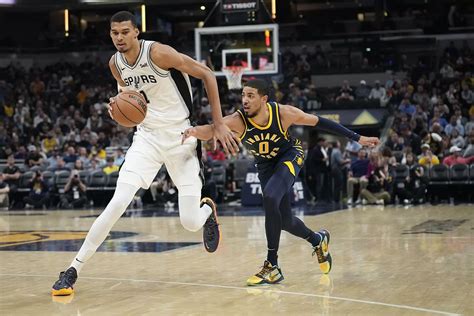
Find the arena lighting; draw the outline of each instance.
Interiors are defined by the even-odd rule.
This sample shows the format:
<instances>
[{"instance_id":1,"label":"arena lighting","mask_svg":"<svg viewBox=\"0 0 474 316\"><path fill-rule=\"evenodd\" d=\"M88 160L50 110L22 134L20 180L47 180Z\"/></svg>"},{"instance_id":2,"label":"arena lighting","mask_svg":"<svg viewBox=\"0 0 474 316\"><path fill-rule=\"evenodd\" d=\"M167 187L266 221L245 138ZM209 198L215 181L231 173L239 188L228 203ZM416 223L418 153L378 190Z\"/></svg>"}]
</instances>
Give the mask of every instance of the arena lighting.
<instances>
[{"instance_id":1,"label":"arena lighting","mask_svg":"<svg viewBox=\"0 0 474 316\"><path fill-rule=\"evenodd\" d=\"M65 36L68 37L69 35L69 13L68 9L65 9L64 12L64 24Z\"/></svg>"},{"instance_id":2,"label":"arena lighting","mask_svg":"<svg viewBox=\"0 0 474 316\"><path fill-rule=\"evenodd\" d=\"M272 0L271 3L271 9L272 19L275 19L276 17L276 0Z\"/></svg>"},{"instance_id":3,"label":"arena lighting","mask_svg":"<svg viewBox=\"0 0 474 316\"><path fill-rule=\"evenodd\" d=\"M206 8L203 4L201 7L200 5L200 10L205 11L206 9Z\"/></svg>"},{"instance_id":4,"label":"arena lighting","mask_svg":"<svg viewBox=\"0 0 474 316\"><path fill-rule=\"evenodd\" d=\"M145 4L142 4L141 7L141 19L142 21L141 26L141 30L142 32L146 32L146 8Z\"/></svg>"},{"instance_id":5,"label":"arena lighting","mask_svg":"<svg viewBox=\"0 0 474 316\"><path fill-rule=\"evenodd\" d=\"M16 2L16 0L0 0L0 6L5 5L14 5Z\"/></svg>"}]
</instances>

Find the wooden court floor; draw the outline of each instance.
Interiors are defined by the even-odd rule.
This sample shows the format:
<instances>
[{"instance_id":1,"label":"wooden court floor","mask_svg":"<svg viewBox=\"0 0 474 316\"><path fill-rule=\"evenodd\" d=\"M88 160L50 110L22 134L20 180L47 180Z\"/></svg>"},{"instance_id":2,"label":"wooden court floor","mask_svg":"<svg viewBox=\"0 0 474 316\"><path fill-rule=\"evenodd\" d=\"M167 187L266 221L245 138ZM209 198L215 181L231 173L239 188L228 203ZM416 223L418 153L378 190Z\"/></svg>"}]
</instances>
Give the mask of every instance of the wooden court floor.
<instances>
[{"instance_id":1,"label":"wooden court floor","mask_svg":"<svg viewBox=\"0 0 474 316\"><path fill-rule=\"evenodd\" d=\"M221 216L223 237L220 249L214 254L206 253L201 242L201 232L191 233L182 228L177 217L150 217L132 216L121 218L114 228L110 238L84 268L77 283L75 296L52 299L49 290L58 273L70 263L98 211L30 211L0 212L0 315L292 315L448 315L455 314L474 315L474 243L474 205L429 205L417 207L360 207L313 216L298 214L312 229L327 228L331 233L330 249L333 259L333 269L327 277L322 275L307 243L283 232L279 260L285 279L280 285L247 288L244 281L262 265L266 252L263 216Z\"/></svg>"}]
</instances>

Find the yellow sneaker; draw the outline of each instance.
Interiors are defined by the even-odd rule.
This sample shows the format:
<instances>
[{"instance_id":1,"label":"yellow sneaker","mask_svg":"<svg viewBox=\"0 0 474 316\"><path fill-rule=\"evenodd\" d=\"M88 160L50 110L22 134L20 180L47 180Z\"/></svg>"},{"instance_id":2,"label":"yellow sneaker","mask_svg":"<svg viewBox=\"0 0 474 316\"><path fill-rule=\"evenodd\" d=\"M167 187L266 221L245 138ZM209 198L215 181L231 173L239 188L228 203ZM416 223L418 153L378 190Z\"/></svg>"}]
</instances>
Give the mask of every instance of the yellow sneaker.
<instances>
[{"instance_id":1,"label":"yellow sneaker","mask_svg":"<svg viewBox=\"0 0 474 316\"><path fill-rule=\"evenodd\" d=\"M318 233L322 236L322 240L318 246L313 247L313 251L312 256L316 255L317 256L320 268L321 271L326 274L329 273L332 267L332 258L329 252L329 248L330 234L327 230L320 230Z\"/></svg>"},{"instance_id":2,"label":"yellow sneaker","mask_svg":"<svg viewBox=\"0 0 474 316\"><path fill-rule=\"evenodd\" d=\"M284 279L281 270L278 266L273 266L269 261L265 260L261 271L254 275L250 277L247 281L247 286L252 286L266 284L274 284L278 283Z\"/></svg>"}]
</instances>

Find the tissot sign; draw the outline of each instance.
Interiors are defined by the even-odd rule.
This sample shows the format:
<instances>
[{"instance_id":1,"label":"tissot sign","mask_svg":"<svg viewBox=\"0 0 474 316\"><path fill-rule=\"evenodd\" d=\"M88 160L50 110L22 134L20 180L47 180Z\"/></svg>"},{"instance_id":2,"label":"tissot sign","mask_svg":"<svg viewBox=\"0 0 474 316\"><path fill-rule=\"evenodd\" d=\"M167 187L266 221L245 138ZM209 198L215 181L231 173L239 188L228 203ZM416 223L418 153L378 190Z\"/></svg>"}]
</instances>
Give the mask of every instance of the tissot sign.
<instances>
[{"instance_id":1,"label":"tissot sign","mask_svg":"<svg viewBox=\"0 0 474 316\"><path fill-rule=\"evenodd\" d=\"M222 12L225 13L243 12L250 11L257 11L258 9L258 0L222 0Z\"/></svg>"}]
</instances>

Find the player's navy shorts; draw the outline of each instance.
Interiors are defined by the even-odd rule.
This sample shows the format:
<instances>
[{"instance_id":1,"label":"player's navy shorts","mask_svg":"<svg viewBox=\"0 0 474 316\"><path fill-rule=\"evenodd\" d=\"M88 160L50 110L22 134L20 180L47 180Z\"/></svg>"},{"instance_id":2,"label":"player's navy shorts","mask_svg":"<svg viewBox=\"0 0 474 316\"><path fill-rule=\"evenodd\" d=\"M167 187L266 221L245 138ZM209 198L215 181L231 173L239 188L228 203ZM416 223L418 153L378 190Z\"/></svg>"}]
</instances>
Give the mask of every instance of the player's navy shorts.
<instances>
[{"instance_id":1,"label":"player's navy shorts","mask_svg":"<svg viewBox=\"0 0 474 316\"><path fill-rule=\"evenodd\" d=\"M293 175L295 179L298 175L303 165L304 161L304 156L299 152L295 149L292 148L286 152L276 159L268 162L257 164L257 168L258 174L261 184L262 189L264 189L269 180L276 172L280 168L284 168Z\"/></svg>"}]
</instances>

